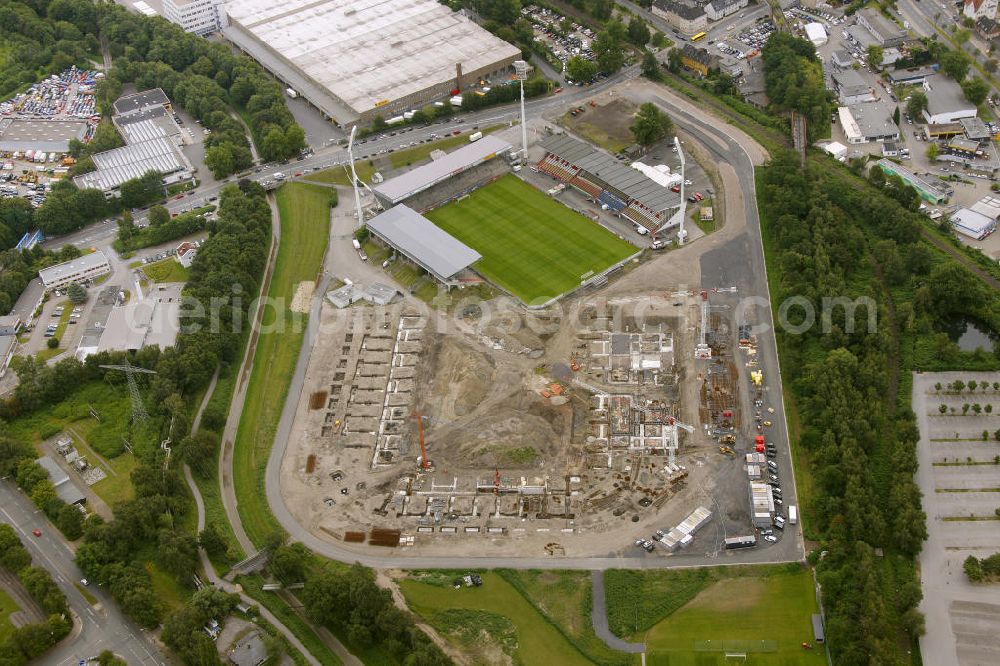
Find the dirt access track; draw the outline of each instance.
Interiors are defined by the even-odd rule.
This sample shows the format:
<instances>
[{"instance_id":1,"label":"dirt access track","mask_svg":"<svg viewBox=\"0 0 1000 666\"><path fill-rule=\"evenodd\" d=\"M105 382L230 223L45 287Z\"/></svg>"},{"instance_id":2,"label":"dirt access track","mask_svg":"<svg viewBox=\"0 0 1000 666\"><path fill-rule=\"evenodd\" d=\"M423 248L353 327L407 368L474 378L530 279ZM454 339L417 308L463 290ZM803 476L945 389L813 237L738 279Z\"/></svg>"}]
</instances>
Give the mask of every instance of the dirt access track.
<instances>
[{"instance_id":1,"label":"dirt access track","mask_svg":"<svg viewBox=\"0 0 1000 666\"><path fill-rule=\"evenodd\" d=\"M353 324L324 305L320 335L311 330L300 364L304 375L292 387L294 426L276 440L267 474L268 499L277 518L292 536L323 555L373 566L548 566L602 568L609 566L654 567L801 559L803 544L796 528L771 547L732 552L721 550L721 539L742 522L746 532L746 471L739 462L720 454L700 423L698 397L704 373L691 354L699 322L697 299L675 293L733 284L740 294L768 302L751 166L764 160L764 151L736 129L703 122L704 111L649 82L635 81L614 88L613 94L660 105L718 162L728 214L726 225L716 233L633 267L602 292L581 295L564 304L561 318L538 317L526 327L524 311L512 303L506 315L498 300L446 320L408 300L378 322ZM669 471L665 448L614 451L604 468L594 466L593 457L601 454L602 431L594 429L602 393L631 395L639 412L660 411L695 426L694 433L681 433L677 464L687 469L679 479ZM670 528L701 504L713 511L714 518L685 552L647 554L630 543L657 528ZM777 360L771 333L761 331L759 356L773 401L775 428L767 435L780 446L786 501L794 502ZM632 334L637 349L657 344L658 373L639 372L615 386L611 360L601 358L599 346L617 334ZM392 433L379 430L375 415L378 395L358 395L378 389L394 395L380 406L399 404ZM418 469L414 411L422 414L433 472ZM364 386L347 386L334 375L363 352L373 354L354 375ZM735 299L720 304L722 333L734 338ZM769 324L770 308L759 306L748 315L755 323ZM335 381L351 407L332 402ZM737 452L746 451L751 432L742 430ZM655 433L658 417L642 418L642 427ZM326 409L309 409L321 403L314 395L329 392ZM370 349L353 348L360 338L376 341ZM400 353L401 342L413 342L412 353ZM745 391L738 408L748 409ZM526 498L525 488L542 498ZM456 528L442 534L442 524Z\"/></svg>"}]
</instances>

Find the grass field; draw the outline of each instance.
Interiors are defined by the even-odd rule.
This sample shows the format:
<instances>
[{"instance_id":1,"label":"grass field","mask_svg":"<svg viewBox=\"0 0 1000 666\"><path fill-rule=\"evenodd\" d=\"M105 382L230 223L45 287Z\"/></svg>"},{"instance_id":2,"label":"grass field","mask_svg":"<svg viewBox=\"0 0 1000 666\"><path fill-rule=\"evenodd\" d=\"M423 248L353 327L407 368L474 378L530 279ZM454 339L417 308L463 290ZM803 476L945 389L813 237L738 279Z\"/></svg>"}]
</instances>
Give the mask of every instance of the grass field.
<instances>
[{"instance_id":1,"label":"grass field","mask_svg":"<svg viewBox=\"0 0 1000 666\"><path fill-rule=\"evenodd\" d=\"M484 256L474 267L479 273L527 303L541 303L579 286L583 274L598 273L639 250L592 221L568 208L512 175L509 175L472 193L468 198L448 205L426 214L434 223Z\"/></svg>"},{"instance_id":2,"label":"grass field","mask_svg":"<svg viewBox=\"0 0 1000 666\"><path fill-rule=\"evenodd\" d=\"M826 663L825 652L819 645L808 651L801 647L802 642L814 643L810 616L817 611L811 574L806 570L776 573L766 576L740 576L725 578L709 585L690 601L646 632L632 637L647 642L648 654L647 663L651 666L707 666L726 663L723 652L696 652L694 642L707 640L776 641L777 650L773 652L749 652L749 663L766 665L773 664L821 665Z\"/></svg>"},{"instance_id":3,"label":"grass field","mask_svg":"<svg viewBox=\"0 0 1000 666\"><path fill-rule=\"evenodd\" d=\"M19 605L0 587L0 643L7 639L14 631L14 627L10 620L10 615L20 610Z\"/></svg>"},{"instance_id":4,"label":"grass field","mask_svg":"<svg viewBox=\"0 0 1000 666\"><path fill-rule=\"evenodd\" d=\"M235 491L241 518L248 536L258 545L279 528L267 505L264 490L264 471L304 335L304 316L293 314L289 306L300 282L316 280L329 238L329 191L325 187L291 182L278 190L277 198L281 221L281 240L268 296L282 311L269 307L263 325L269 330L259 337L243 410L234 446L233 469ZM285 326L271 326L279 315L284 318Z\"/></svg>"},{"instance_id":5,"label":"grass field","mask_svg":"<svg viewBox=\"0 0 1000 666\"><path fill-rule=\"evenodd\" d=\"M410 579L401 581L401 587L410 608L460 649L477 656L473 663L497 663L500 650L512 657L515 663L569 666L592 663L560 634L514 587L494 572L482 573L483 587L456 590L446 585L437 585Z\"/></svg>"},{"instance_id":6,"label":"grass field","mask_svg":"<svg viewBox=\"0 0 1000 666\"><path fill-rule=\"evenodd\" d=\"M350 173L349 168L343 165L338 165L327 169L302 176L305 181L313 181L322 183L339 185L347 187L351 185ZM366 160L363 161L359 160L355 162L355 169L359 178L363 181L370 182L372 176L375 170L370 161Z\"/></svg>"},{"instance_id":7,"label":"grass field","mask_svg":"<svg viewBox=\"0 0 1000 666\"><path fill-rule=\"evenodd\" d=\"M151 264L147 264L143 270L148 277L153 281L157 283L180 282L186 282L189 278L189 270L181 265L177 260L172 257Z\"/></svg>"},{"instance_id":8,"label":"grass field","mask_svg":"<svg viewBox=\"0 0 1000 666\"><path fill-rule=\"evenodd\" d=\"M396 169L418 163L429 158L431 151L440 150L449 151L468 143L471 132L444 138L405 149L398 150L388 155L391 166ZM481 129L482 134L486 135L507 127L507 125L495 125Z\"/></svg>"}]
</instances>

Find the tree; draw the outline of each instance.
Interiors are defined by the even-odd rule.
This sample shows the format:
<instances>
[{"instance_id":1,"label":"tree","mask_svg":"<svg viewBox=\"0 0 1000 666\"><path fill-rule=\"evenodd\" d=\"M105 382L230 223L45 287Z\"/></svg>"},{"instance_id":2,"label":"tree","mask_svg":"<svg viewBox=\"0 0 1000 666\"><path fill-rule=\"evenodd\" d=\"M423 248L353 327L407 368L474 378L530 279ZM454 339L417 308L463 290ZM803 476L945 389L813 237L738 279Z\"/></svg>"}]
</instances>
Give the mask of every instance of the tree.
<instances>
[{"instance_id":1,"label":"tree","mask_svg":"<svg viewBox=\"0 0 1000 666\"><path fill-rule=\"evenodd\" d=\"M613 4L612 0L592 0L592 3L590 11L591 15L600 20L605 21L611 18L613 10Z\"/></svg>"},{"instance_id":2,"label":"tree","mask_svg":"<svg viewBox=\"0 0 1000 666\"><path fill-rule=\"evenodd\" d=\"M641 105L633 123L630 128L637 143L644 146L649 146L669 135L673 129L672 120L655 105L647 102Z\"/></svg>"},{"instance_id":3,"label":"tree","mask_svg":"<svg viewBox=\"0 0 1000 666\"><path fill-rule=\"evenodd\" d=\"M883 59L883 48L878 45L874 44L869 46L867 52L869 64L874 68L878 68L881 66Z\"/></svg>"},{"instance_id":4,"label":"tree","mask_svg":"<svg viewBox=\"0 0 1000 666\"><path fill-rule=\"evenodd\" d=\"M173 530L163 529L158 536L158 548L156 553L157 561L164 570L172 574L180 580L189 580L196 570L198 562L197 543L194 537Z\"/></svg>"},{"instance_id":5,"label":"tree","mask_svg":"<svg viewBox=\"0 0 1000 666\"><path fill-rule=\"evenodd\" d=\"M989 85L982 79L975 77L962 83L961 86L966 99L978 107L985 101L990 89Z\"/></svg>"},{"instance_id":6,"label":"tree","mask_svg":"<svg viewBox=\"0 0 1000 666\"><path fill-rule=\"evenodd\" d=\"M935 383L935 388L936 392L940 392L942 389L942 385L940 382L936 382L938 383Z\"/></svg>"},{"instance_id":7,"label":"tree","mask_svg":"<svg viewBox=\"0 0 1000 666\"><path fill-rule=\"evenodd\" d=\"M996 72L998 68L998 63L997 59L993 58L988 58L983 65L983 69L988 73L992 74Z\"/></svg>"},{"instance_id":8,"label":"tree","mask_svg":"<svg viewBox=\"0 0 1000 666\"><path fill-rule=\"evenodd\" d=\"M960 82L965 79L970 67L970 58L965 52L957 50L947 50L939 56L940 69L956 81Z\"/></svg>"},{"instance_id":9,"label":"tree","mask_svg":"<svg viewBox=\"0 0 1000 666\"><path fill-rule=\"evenodd\" d=\"M942 403L939 407L939 413L943 414L947 413L948 409L948 407L946 404Z\"/></svg>"},{"instance_id":10,"label":"tree","mask_svg":"<svg viewBox=\"0 0 1000 666\"><path fill-rule=\"evenodd\" d=\"M971 36L970 30L966 28L961 28L954 31L953 37L954 41L960 45L967 43Z\"/></svg>"},{"instance_id":11,"label":"tree","mask_svg":"<svg viewBox=\"0 0 1000 666\"><path fill-rule=\"evenodd\" d=\"M155 205L149 209L147 217L149 225L150 226L155 228L163 225L171 220L171 216L167 208L161 205Z\"/></svg>"},{"instance_id":12,"label":"tree","mask_svg":"<svg viewBox=\"0 0 1000 666\"><path fill-rule=\"evenodd\" d=\"M975 391L976 389L979 385L977 381L975 380L971 380L967 383L967 387L969 388L970 393Z\"/></svg>"},{"instance_id":13,"label":"tree","mask_svg":"<svg viewBox=\"0 0 1000 666\"><path fill-rule=\"evenodd\" d=\"M304 581L310 556L308 551L300 542L289 545L282 545L275 550L268 565L273 576L286 585Z\"/></svg>"},{"instance_id":14,"label":"tree","mask_svg":"<svg viewBox=\"0 0 1000 666\"><path fill-rule=\"evenodd\" d=\"M915 120L921 117L923 111L927 109L928 100L925 93L921 91L916 91L911 94L911 98L907 104L907 111L909 116Z\"/></svg>"},{"instance_id":15,"label":"tree","mask_svg":"<svg viewBox=\"0 0 1000 666\"><path fill-rule=\"evenodd\" d=\"M667 55L668 69L675 74L680 72L683 62L683 57L681 49L678 46L670 49Z\"/></svg>"},{"instance_id":16,"label":"tree","mask_svg":"<svg viewBox=\"0 0 1000 666\"><path fill-rule=\"evenodd\" d=\"M967 414L970 408L970 406L968 403L964 403L962 407L962 411L963 415Z\"/></svg>"},{"instance_id":17,"label":"tree","mask_svg":"<svg viewBox=\"0 0 1000 666\"><path fill-rule=\"evenodd\" d=\"M627 31L628 41L640 48L644 47L650 40L650 31L644 20L638 17L633 17L629 22Z\"/></svg>"},{"instance_id":18,"label":"tree","mask_svg":"<svg viewBox=\"0 0 1000 666\"><path fill-rule=\"evenodd\" d=\"M894 110L893 117L893 122L898 126L900 123L900 110L898 106L896 106Z\"/></svg>"},{"instance_id":19,"label":"tree","mask_svg":"<svg viewBox=\"0 0 1000 666\"><path fill-rule=\"evenodd\" d=\"M621 44L619 40L615 38L611 32L606 30L597 34L592 46L598 65L600 71L609 75L618 71L624 63L624 52Z\"/></svg>"},{"instance_id":20,"label":"tree","mask_svg":"<svg viewBox=\"0 0 1000 666\"><path fill-rule=\"evenodd\" d=\"M966 385L962 380L955 380L951 386L957 393L961 393L964 389Z\"/></svg>"},{"instance_id":21,"label":"tree","mask_svg":"<svg viewBox=\"0 0 1000 666\"><path fill-rule=\"evenodd\" d=\"M993 410L993 405L991 404L987 404L984 406L984 410L987 414L991 414Z\"/></svg>"},{"instance_id":22,"label":"tree","mask_svg":"<svg viewBox=\"0 0 1000 666\"><path fill-rule=\"evenodd\" d=\"M128 663L118 657L110 650L105 650L98 655L97 660L98 666L127 666Z\"/></svg>"},{"instance_id":23,"label":"tree","mask_svg":"<svg viewBox=\"0 0 1000 666\"><path fill-rule=\"evenodd\" d=\"M49 349L58 349L60 342L60 338L53 336L47 340L46 344Z\"/></svg>"},{"instance_id":24,"label":"tree","mask_svg":"<svg viewBox=\"0 0 1000 666\"><path fill-rule=\"evenodd\" d=\"M227 552L229 546L225 538L214 522L206 524L206 527L199 535L198 543L210 556L220 556Z\"/></svg>"},{"instance_id":25,"label":"tree","mask_svg":"<svg viewBox=\"0 0 1000 666\"><path fill-rule=\"evenodd\" d=\"M940 153L940 146L936 143L931 142L928 146L926 150L926 155L929 160L934 161L937 159Z\"/></svg>"},{"instance_id":26,"label":"tree","mask_svg":"<svg viewBox=\"0 0 1000 666\"><path fill-rule=\"evenodd\" d=\"M216 179L221 179L235 171L236 158L230 145L226 144L213 146L206 151L204 159L205 166L209 168ZM265 139L263 149L276 154L280 154L284 146L284 137L280 129L274 127ZM275 132L278 140L271 140Z\"/></svg>"},{"instance_id":27,"label":"tree","mask_svg":"<svg viewBox=\"0 0 1000 666\"><path fill-rule=\"evenodd\" d=\"M64 504L57 513L54 521L58 529L65 535L68 540L75 540L80 538L83 534L83 516L76 505Z\"/></svg>"},{"instance_id":28,"label":"tree","mask_svg":"<svg viewBox=\"0 0 1000 666\"><path fill-rule=\"evenodd\" d=\"M644 53L643 59L641 67L643 75L651 80L656 81L660 80L661 76L659 63L655 56L652 52L647 50Z\"/></svg>"},{"instance_id":29,"label":"tree","mask_svg":"<svg viewBox=\"0 0 1000 666\"><path fill-rule=\"evenodd\" d=\"M982 406L978 403L974 403L972 406L972 411L977 415L981 414L982 410Z\"/></svg>"},{"instance_id":30,"label":"tree","mask_svg":"<svg viewBox=\"0 0 1000 666\"><path fill-rule=\"evenodd\" d=\"M81 304L87 301L87 294L86 289L76 282L71 282L67 288L67 297L75 304Z\"/></svg>"},{"instance_id":31,"label":"tree","mask_svg":"<svg viewBox=\"0 0 1000 666\"><path fill-rule=\"evenodd\" d=\"M567 76L574 81L588 82L594 79L597 74L597 64L580 56L574 56L567 61L566 68Z\"/></svg>"},{"instance_id":32,"label":"tree","mask_svg":"<svg viewBox=\"0 0 1000 666\"><path fill-rule=\"evenodd\" d=\"M983 580L983 573L980 560L974 556L969 555L963 563L963 568L964 572L970 581L975 582L979 582Z\"/></svg>"}]
</instances>

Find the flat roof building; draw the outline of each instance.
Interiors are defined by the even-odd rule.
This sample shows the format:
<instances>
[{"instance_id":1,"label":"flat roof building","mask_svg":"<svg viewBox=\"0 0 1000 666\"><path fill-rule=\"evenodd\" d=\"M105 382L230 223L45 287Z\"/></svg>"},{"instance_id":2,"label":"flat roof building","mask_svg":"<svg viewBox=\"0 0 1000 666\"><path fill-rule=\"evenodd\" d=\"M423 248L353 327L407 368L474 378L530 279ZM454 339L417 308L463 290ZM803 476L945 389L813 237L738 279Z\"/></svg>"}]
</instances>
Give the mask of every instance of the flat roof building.
<instances>
[{"instance_id":1,"label":"flat roof building","mask_svg":"<svg viewBox=\"0 0 1000 666\"><path fill-rule=\"evenodd\" d=\"M401 175L384 181L374 187L375 196L386 206L392 206L445 181L455 175L510 151L512 147L510 143L491 135L487 135L479 139L453 151L425 165L417 167Z\"/></svg>"},{"instance_id":2,"label":"flat roof building","mask_svg":"<svg viewBox=\"0 0 1000 666\"><path fill-rule=\"evenodd\" d=\"M68 152L70 141L74 139L83 140L86 136L88 125L86 121L78 120L59 120L16 118L0 118L0 151L11 152L30 150L63 153Z\"/></svg>"},{"instance_id":3,"label":"flat roof building","mask_svg":"<svg viewBox=\"0 0 1000 666\"><path fill-rule=\"evenodd\" d=\"M87 254L72 260L41 269L39 275L45 289L56 289L67 285L72 282L78 282L83 280L92 279L110 272L111 268L108 259L102 251L98 250L92 253Z\"/></svg>"},{"instance_id":4,"label":"flat roof building","mask_svg":"<svg viewBox=\"0 0 1000 666\"><path fill-rule=\"evenodd\" d=\"M951 216L951 222L957 232L976 240L981 240L985 238L996 230L997 223L995 219L969 208L960 208Z\"/></svg>"},{"instance_id":5,"label":"flat roof building","mask_svg":"<svg viewBox=\"0 0 1000 666\"><path fill-rule=\"evenodd\" d=\"M442 282L448 283L458 274L482 258L480 254L435 225L431 221L405 205L396 205L367 222L368 231L395 249Z\"/></svg>"},{"instance_id":6,"label":"flat roof building","mask_svg":"<svg viewBox=\"0 0 1000 666\"><path fill-rule=\"evenodd\" d=\"M818 47L827 43L828 37L825 27L820 22L813 22L805 25L804 28L806 36L813 44L814 46Z\"/></svg>"},{"instance_id":7,"label":"flat roof building","mask_svg":"<svg viewBox=\"0 0 1000 666\"><path fill-rule=\"evenodd\" d=\"M182 284L154 285L142 300L133 301L113 308L106 322L96 351L120 351L133 352L147 346L158 346L162 349L173 346L180 330L180 312Z\"/></svg>"},{"instance_id":8,"label":"flat roof building","mask_svg":"<svg viewBox=\"0 0 1000 666\"><path fill-rule=\"evenodd\" d=\"M927 123L931 124L952 123L956 122L963 118L969 118L976 117L978 112L976 106L967 100L959 84L950 78L939 74L924 79L923 86L927 99L927 107L922 112Z\"/></svg>"},{"instance_id":9,"label":"flat roof building","mask_svg":"<svg viewBox=\"0 0 1000 666\"><path fill-rule=\"evenodd\" d=\"M42 456L35 461L46 471L58 497L67 504L84 504L86 501L86 495L62 468L49 456Z\"/></svg>"},{"instance_id":10,"label":"flat roof building","mask_svg":"<svg viewBox=\"0 0 1000 666\"><path fill-rule=\"evenodd\" d=\"M193 174L193 169L189 161L171 139L159 135L158 137L92 155L96 170L74 178L74 183L81 189L92 188L104 191L106 195L116 195L119 187L128 180L138 178L152 170L160 171L165 184L181 182L190 178Z\"/></svg>"},{"instance_id":11,"label":"flat roof building","mask_svg":"<svg viewBox=\"0 0 1000 666\"><path fill-rule=\"evenodd\" d=\"M179 143L180 139L181 129L172 116L163 106L157 106L123 115L117 115L112 118L113 123L127 144L131 144L146 141L159 137L168 137Z\"/></svg>"},{"instance_id":12,"label":"flat roof building","mask_svg":"<svg viewBox=\"0 0 1000 666\"><path fill-rule=\"evenodd\" d=\"M872 101L876 99L873 89L855 69L845 69L844 71L834 72L832 77L841 105L851 105Z\"/></svg>"},{"instance_id":13,"label":"flat roof building","mask_svg":"<svg viewBox=\"0 0 1000 666\"><path fill-rule=\"evenodd\" d=\"M906 39L905 31L883 15L878 10L871 8L864 8L857 12L859 24L865 27L880 45L884 47L900 46Z\"/></svg>"},{"instance_id":14,"label":"flat roof building","mask_svg":"<svg viewBox=\"0 0 1000 666\"><path fill-rule=\"evenodd\" d=\"M992 138L993 134L982 120L977 117L972 118L963 118L958 121L962 128L966 138L976 141L985 141Z\"/></svg>"},{"instance_id":15,"label":"flat roof building","mask_svg":"<svg viewBox=\"0 0 1000 666\"><path fill-rule=\"evenodd\" d=\"M887 77L890 83L894 85L923 83L925 79L936 74L936 69L928 66L923 68L912 68L887 72L885 76Z\"/></svg>"},{"instance_id":16,"label":"flat roof building","mask_svg":"<svg viewBox=\"0 0 1000 666\"><path fill-rule=\"evenodd\" d=\"M133 112L140 111L153 107L160 106L170 108L170 100L161 88L155 88L123 96L114 102L114 114L119 115L128 114Z\"/></svg>"},{"instance_id":17,"label":"flat roof building","mask_svg":"<svg viewBox=\"0 0 1000 666\"><path fill-rule=\"evenodd\" d=\"M906 168L891 161L883 158L878 161L876 165L887 175L897 175L907 184L914 188L924 201L934 204L941 203L954 193L953 189L942 180L932 177L925 179Z\"/></svg>"},{"instance_id":18,"label":"flat roof building","mask_svg":"<svg viewBox=\"0 0 1000 666\"><path fill-rule=\"evenodd\" d=\"M381 114L385 118L416 108L487 79L503 78L514 61L521 58L521 50L483 29L464 15L434 0L292 0L276 3L270 0L240 0L226 4L222 21L224 35L337 123L366 122Z\"/></svg>"},{"instance_id":19,"label":"flat roof building","mask_svg":"<svg viewBox=\"0 0 1000 666\"><path fill-rule=\"evenodd\" d=\"M868 102L866 103L840 107L837 112L848 143L855 144L874 142L895 141L899 139L899 129L892 119L892 111L886 106L879 102Z\"/></svg>"}]
</instances>

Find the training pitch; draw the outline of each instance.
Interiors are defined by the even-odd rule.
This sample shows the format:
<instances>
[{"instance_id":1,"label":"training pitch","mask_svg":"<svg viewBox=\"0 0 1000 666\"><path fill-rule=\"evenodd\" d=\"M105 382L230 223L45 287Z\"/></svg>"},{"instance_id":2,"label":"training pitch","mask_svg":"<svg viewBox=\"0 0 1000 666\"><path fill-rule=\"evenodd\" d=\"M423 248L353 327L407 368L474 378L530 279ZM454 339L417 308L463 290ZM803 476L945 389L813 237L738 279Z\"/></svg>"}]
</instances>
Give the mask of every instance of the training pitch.
<instances>
[{"instance_id":1,"label":"training pitch","mask_svg":"<svg viewBox=\"0 0 1000 666\"><path fill-rule=\"evenodd\" d=\"M620 239L596 223L570 209L512 175L508 175L495 182L477 190L467 197L425 214L431 221L481 254L483 258L475 264L475 269L486 278L528 303L541 303L579 286L583 274L597 274L638 251L636 247Z\"/></svg>"}]
</instances>

